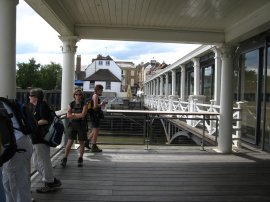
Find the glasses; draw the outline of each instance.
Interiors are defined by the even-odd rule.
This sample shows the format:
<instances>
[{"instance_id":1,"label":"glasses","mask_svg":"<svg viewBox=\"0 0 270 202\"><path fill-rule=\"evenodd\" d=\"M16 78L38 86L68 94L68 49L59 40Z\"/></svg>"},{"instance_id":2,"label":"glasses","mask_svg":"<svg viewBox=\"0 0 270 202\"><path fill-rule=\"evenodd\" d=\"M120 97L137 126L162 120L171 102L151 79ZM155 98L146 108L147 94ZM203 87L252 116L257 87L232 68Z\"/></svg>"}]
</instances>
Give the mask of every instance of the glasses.
<instances>
[{"instance_id":1,"label":"glasses","mask_svg":"<svg viewBox=\"0 0 270 202\"><path fill-rule=\"evenodd\" d=\"M29 95L29 97L35 97L35 95Z\"/></svg>"},{"instance_id":2,"label":"glasses","mask_svg":"<svg viewBox=\"0 0 270 202\"><path fill-rule=\"evenodd\" d=\"M74 95L81 96L82 96L82 94L76 94Z\"/></svg>"}]
</instances>

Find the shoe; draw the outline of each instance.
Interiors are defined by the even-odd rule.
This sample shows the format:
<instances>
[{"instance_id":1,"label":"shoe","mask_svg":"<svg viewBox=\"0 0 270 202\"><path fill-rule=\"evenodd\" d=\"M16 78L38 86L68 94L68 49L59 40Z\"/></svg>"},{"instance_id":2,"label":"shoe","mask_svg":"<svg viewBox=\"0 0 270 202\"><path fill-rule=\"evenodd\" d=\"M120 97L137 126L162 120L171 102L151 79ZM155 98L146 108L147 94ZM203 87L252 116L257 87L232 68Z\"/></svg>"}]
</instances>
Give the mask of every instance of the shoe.
<instances>
[{"instance_id":1,"label":"shoe","mask_svg":"<svg viewBox=\"0 0 270 202\"><path fill-rule=\"evenodd\" d=\"M90 143L90 141L88 140L86 141L85 142L85 148L89 149L90 150L91 150Z\"/></svg>"},{"instance_id":2,"label":"shoe","mask_svg":"<svg viewBox=\"0 0 270 202\"><path fill-rule=\"evenodd\" d=\"M61 164L59 164L63 167L66 167L67 162L67 158L65 157L61 160Z\"/></svg>"},{"instance_id":3,"label":"shoe","mask_svg":"<svg viewBox=\"0 0 270 202\"><path fill-rule=\"evenodd\" d=\"M83 158L79 157L81 158L78 158L78 167L82 167L83 165Z\"/></svg>"},{"instance_id":4,"label":"shoe","mask_svg":"<svg viewBox=\"0 0 270 202\"><path fill-rule=\"evenodd\" d=\"M91 150L91 152L95 153L100 152L102 152L102 148L101 150L96 144L93 144Z\"/></svg>"},{"instance_id":5,"label":"shoe","mask_svg":"<svg viewBox=\"0 0 270 202\"><path fill-rule=\"evenodd\" d=\"M46 193L55 191L57 189L55 187L51 187L44 185L46 186L36 189L37 194L38 193Z\"/></svg>"},{"instance_id":6,"label":"shoe","mask_svg":"<svg viewBox=\"0 0 270 202\"><path fill-rule=\"evenodd\" d=\"M50 183L45 183L45 186L52 187L50 188L60 187L62 184L60 180L56 178L54 178L54 182Z\"/></svg>"},{"instance_id":7,"label":"shoe","mask_svg":"<svg viewBox=\"0 0 270 202\"><path fill-rule=\"evenodd\" d=\"M31 198L31 202L35 202L35 199L33 198Z\"/></svg>"}]
</instances>

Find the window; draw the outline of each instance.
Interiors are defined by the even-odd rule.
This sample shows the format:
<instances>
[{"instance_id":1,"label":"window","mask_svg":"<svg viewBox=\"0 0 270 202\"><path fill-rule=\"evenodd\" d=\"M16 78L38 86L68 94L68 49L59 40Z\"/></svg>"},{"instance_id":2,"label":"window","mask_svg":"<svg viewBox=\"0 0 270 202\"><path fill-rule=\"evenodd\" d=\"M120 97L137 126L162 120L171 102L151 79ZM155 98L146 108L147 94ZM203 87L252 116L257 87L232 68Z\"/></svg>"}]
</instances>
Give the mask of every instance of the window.
<instances>
[{"instance_id":1,"label":"window","mask_svg":"<svg viewBox=\"0 0 270 202\"><path fill-rule=\"evenodd\" d=\"M99 65L103 65L103 61L99 61L98 63Z\"/></svg>"},{"instance_id":2,"label":"window","mask_svg":"<svg viewBox=\"0 0 270 202\"><path fill-rule=\"evenodd\" d=\"M110 66L110 61L106 61L106 66Z\"/></svg>"},{"instance_id":3,"label":"window","mask_svg":"<svg viewBox=\"0 0 270 202\"><path fill-rule=\"evenodd\" d=\"M260 117L256 117L257 113L257 106L258 102L255 102L258 98L259 72L259 64L260 66L259 57L259 49L249 52L241 54L241 64L240 68L241 80L241 91L240 89L241 96L241 100L244 100L246 103L243 108L242 117L242 134L241 138L244 140L254 144L258 144L258 136L256 136L256 127L257 119L260 119Z\"/></svg>"},{"instance_id":4,"label":"window","mask_svg":"<svg viewBox=\"0 0 270 202\"><path fill-rule=\"evenodd\" d=\"M106 85L105 89L107 90L111 90L111 82L110 81L106 81Z\"/></svg>"},{"instance_id":5,"label":"window","mask_svg":"<svg viewBox=\"0 0 270 202\"><path fill-rule=\"evenodd\" d=\"M134 79L131 79L130 85L133 86L134 86Z\"/></svg>"},{"instance_id":6,"label":"window","mask_svg":"<svg viewBox=\"0 0 270 202\"><path fill-rule=\"evenodd\" d=\"M94 81L90 81L90 84L89 89L94 89L95 85L95 82Z\"/></svg>"},{"instance_id":7,"label":"window","mask_svg":"<svg viewBox=\"0 0 270 202\"><path fill-rule=\"evenodd\" d=\"M131 70L131 76L134 76L134 70Z\"/></svg>"},{"instance_id":8,"label":"window","mask_svg":"<svg viewBox=\"0 0 270 202\"><path fill-rule=\"evenodd\" d=\"M201 94L206 96L206 101L211 101L209 100L213 99L214 87L214 66L208 66L201 68Z\"/></svg>"},{"instance_id":9,"label":"window","mask_svg":"<svg viewBox=\"0 0 270 202\"><path fill-rule=\"evenodd\" d=\"M193 64L189 63L191 64L187 64L186 67L185 88L185 94L186 96L193 95L194 89L194 71Z\"/></svg>"}]
</instances>

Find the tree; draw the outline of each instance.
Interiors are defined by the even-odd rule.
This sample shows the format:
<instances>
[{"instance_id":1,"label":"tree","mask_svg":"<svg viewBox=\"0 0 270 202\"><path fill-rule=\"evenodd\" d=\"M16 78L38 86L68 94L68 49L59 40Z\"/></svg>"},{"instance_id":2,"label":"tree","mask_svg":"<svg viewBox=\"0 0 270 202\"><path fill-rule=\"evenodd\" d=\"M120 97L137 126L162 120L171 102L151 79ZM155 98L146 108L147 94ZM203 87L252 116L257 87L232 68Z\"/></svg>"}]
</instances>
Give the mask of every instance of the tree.
<instances>
[{"instance_id":1,"label":"tree","mask_svg":"<svg viewBox=\"0 0 270 202\"><path fill-rule=\"evenodd\" d=\"M34 58L29 59L29 63L19 63L17 64L18 68L16 75L16 78L17 86L22 87L20 88L25 89L29 87L34 87L38 86L39 76L39 69L41 65L40 64L36 64L36 62Z\"/></svg>"},{"instance_id":2,"label":"tree","mask_svg":"<svg viewBox=\"0 0 270 202\"><path fill-rule=\"evenodd\" d=\"M19 63L17 64L18 68L16 76L17 86L22 87L20 88L25 89L29 87L38 87L44 89L44 90L59 89L61 88L61 79L62 71L61 66L62 65L51 62L51 64L49 64L42 66L40 64L36 64L36 62L34 58L33 58L29 60L29 63Z\"/></svg>"},{"instance_id":3,"label":"tree","mask_svg":"<svg viewBox=\"0 0 270 202\"><path fill-rule=\"evenodd\" d=\"M41 88L48 90L53 89L57 89L61 88L61 76L62 72L60 64L58 64L51 62L51 64L46 65L42 66L40 70L40 74Z\"/></svg>"}]
</instances>

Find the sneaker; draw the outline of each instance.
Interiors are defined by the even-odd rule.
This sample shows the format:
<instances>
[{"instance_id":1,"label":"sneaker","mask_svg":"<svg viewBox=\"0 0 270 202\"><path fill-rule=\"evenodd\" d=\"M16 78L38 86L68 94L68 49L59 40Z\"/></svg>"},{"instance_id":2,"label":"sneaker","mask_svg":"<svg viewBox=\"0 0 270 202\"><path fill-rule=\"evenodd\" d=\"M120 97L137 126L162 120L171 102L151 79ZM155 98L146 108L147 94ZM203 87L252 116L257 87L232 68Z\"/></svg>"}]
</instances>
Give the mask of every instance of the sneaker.
<instances>
[{"instance_id":1,"label":"sneaker","mask_svg":"<svg viewBox=\"0 0 270 202\"><path fill-rule=\"evenodd\" d=\"M91 152L95 153L98 152L102 152L102 148L101 150L96 144L93 144L91 150Z\"/></svg>"},{"instance_id":2,"label":"sneaker","mask_svg":"<svg viewBox=\"0 0 270 202\"><path fill-rule=\"evenodd\" d=\"M66 167L67 162L67 158L65 157L61 160L61 164L59 164L63 167Z\"/></svg>"},{"instance_id":3,"label":"sneaker","mask_svg":"<svg viewBox=\"0 0 270 202\"><path fill-rule=\"evenodd\" d=\"M85 141L85 148L89 149L90 151L91 149L91 148L89 140Z\"/></svg>"},{"instance_id":4,"label":"sneaker","mask_svg":"<svg viewBox=\"0 0 270 202\"><path fill-rule=\"evenodd\" d=\"M54 182L49 183L45 183L45 186L52 187L50 188L54 187L52 188L59 187L62 185L62 184L60 180L56 178L54 178Z\"/></svg>"},{"instance_id":5,"label":"sneaker","mask_svg":"<svg viewBox=\"0 0 270 202\"><path fill-rule=\"evenodd\" d=\"M44 185L46 186L36 189L37 194L38 193L46 193L55 191L57 189L55 187L51 187Z\"/></svg>"},{"instance_id":6,"label":"sneaker","mask_svg":"<svg viewBox=\"0 0 270 202\"><path fill-rule=\"evenodd\" d=\"M82 167L83 165L83 158L79 157L81 158L78 158L78 167Z\"/></svg>"}]
</instances>

